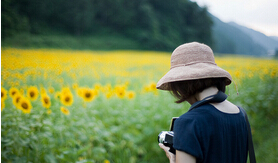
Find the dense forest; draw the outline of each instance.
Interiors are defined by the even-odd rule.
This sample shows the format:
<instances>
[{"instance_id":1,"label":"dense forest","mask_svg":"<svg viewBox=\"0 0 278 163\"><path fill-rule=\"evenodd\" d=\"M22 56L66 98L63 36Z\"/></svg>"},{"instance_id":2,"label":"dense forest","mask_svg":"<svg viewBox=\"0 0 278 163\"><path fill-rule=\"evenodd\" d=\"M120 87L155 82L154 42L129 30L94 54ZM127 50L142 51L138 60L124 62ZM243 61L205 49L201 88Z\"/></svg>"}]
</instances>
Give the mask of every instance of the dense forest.
<instances>
[{"instance_id":1,"label":"dense forest","mask_svg":"<svg viewBox=\"0 0 278 163\"><path fill-rule=\"evenodd\" d=\"M19 33L26 33L34 35L45 35L49 34L64 35L69 35L78 37L82 36L109 35L121 35L137 41L141 45L147 49L154 50L173 50L176 46L185 42L196 41L202 42L212 46L213 44L212 33L211 33L213 23L208 13L206 8L199 7L196 3L188 0L122 0L51 0L42 1L32 0L1 0L2 9L1 17L2 21L1 23L2 41Z\"/></svg>"}]
</instances>

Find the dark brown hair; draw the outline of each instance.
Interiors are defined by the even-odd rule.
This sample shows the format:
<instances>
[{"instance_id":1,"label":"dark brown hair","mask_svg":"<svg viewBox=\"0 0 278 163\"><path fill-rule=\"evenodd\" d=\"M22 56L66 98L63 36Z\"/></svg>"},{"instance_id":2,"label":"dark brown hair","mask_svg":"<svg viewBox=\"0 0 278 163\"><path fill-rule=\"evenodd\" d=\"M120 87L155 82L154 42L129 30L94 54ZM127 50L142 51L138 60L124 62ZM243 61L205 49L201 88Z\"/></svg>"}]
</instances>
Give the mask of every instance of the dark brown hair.
<instances>
[{"instance_id":1,"label":"dark brown hair","mask_svg":"<svg viewBox=\"0 0 278 163\"><path fill-rule=\"evenodd\" d=\"M225 83L226 79L224 78L204 78L206 79L189 80L172 82L168 83L169 89L172 95L177 98L176 103L181 103L185 101L190 97L196 94L197 93L201 92L205 89L213 86L217 87L219 91L225 92L226 85Z\"/></svg>"}]
</instances>

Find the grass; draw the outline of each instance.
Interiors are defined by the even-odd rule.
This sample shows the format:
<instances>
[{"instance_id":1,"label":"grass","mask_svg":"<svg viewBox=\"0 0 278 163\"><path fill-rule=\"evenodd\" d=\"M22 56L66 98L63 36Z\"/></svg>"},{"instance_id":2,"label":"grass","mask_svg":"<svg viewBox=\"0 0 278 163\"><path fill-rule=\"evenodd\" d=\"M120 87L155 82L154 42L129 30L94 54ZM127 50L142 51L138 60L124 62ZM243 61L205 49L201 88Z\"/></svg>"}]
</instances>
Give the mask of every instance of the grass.
<instances>
[{"instance_id":1,"label":"grass","mask_svg":"<svg viewBox=\"0 0 278 163\"><path fill-rule=\"evenodd\" d=\"M25 49L32 48L41 48L68 49L91 50L104 50L127 49L143 49L145 48L133 39L128 38L121 35L114 34L83 36L60 35L51 35L51 33L46 35L42 35L28 34L21 33L2 40L1 46L4 47L27 48Z\"/></svg>"}]
</instances>

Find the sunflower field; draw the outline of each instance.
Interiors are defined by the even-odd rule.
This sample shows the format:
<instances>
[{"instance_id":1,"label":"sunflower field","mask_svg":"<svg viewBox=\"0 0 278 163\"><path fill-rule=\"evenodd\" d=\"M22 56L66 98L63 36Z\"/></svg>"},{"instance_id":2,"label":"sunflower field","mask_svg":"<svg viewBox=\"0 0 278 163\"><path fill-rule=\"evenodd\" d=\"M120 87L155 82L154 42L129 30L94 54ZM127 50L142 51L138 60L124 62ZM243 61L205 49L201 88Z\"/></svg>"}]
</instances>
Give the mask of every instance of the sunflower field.
<instances>
[{"instance_id":1,"label":"sunflower field","mask_svg":"<svg viewBox=\"0 0 278 163\"><path fill-rule=\"evenodd\" d=\"M174 99L168 92L156 90L156 82L170 69L170 53L164 52L140 51L102 51L35 49L24 49L2 48L1 53L1 162L50 162L103 163L168 162L165 153L158 147L157 136L161 131L168 130L171 118L179 116L187 111L189 104L175 104ZM215 57L217 65L229 71L233 78L233 83L227 88L228 100L245 108L249 115L258 162L277 162L278 130L277 120L278 112L278 61L273 59L257 58L227 55Z\"/></svg>"}]
</instances>

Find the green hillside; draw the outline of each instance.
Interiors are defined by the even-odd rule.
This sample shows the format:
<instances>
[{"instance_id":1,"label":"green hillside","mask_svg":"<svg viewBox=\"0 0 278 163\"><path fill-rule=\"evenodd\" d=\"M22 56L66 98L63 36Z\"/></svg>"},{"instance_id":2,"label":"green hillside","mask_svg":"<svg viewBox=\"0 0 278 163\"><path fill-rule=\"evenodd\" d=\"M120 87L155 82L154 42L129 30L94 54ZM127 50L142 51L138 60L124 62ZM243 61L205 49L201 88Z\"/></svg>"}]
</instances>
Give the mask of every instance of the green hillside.
<instances>
[{"instance_id":1,"label":"green hillside","mask_svg":"<svg viewBox=\"0 0 278 163\"><path fill-rule=\"evenodd\" d=\"M102 49L107 49L107 42L111 42L113 48L121 48L126 49L130 47L130 41L133 45L130 48L136 48L154 50L173 50L176 46L185 42L197 41L212 45L211 28L212 22L208 15L206 8L200 8L197 4L187 0L167 0L163 1L157 0L132 1L126 0L117 0L119 1L105 0L101 1L95 0L71 0L73 1L57 0L40 1L30 0L19 1L13 0L5 0L0 2L2 3L2 36L3 42L2 46L38 46L43 46L66 47L64 48L73 47L84 48L83 42L92 39L92 43L85 47L95 49L95 47ZM98 44L94 45L95 40L101 40ZM38 38L42 35L42 39ZM127 43L119 43L122 41Z\"/></svg>"},{"instance_id":2,"label":"green hillside","mask_svg":"<svg viewBox=\"0 0 278 163\"><path fill-rule=\"evenodd\" d=\"M199 7L197 3L186 0L142 0L138 1L120 0L115 1L109 0L74 0L70 1L62 0L49 0L45 1L27 0L18 1L14 0L4 0L0 2L2 6L1 21L2 47L33 48L51 48L74 49L108 50L117 49L131 49L142 50L171 51L179 45L187 42L198 41L209 45L217 53L240 54L258 56L265 56L268 49L256 41L246 33L234 26L223 22L209 13L206 8Z\"/></svg>"}]
</instances>

